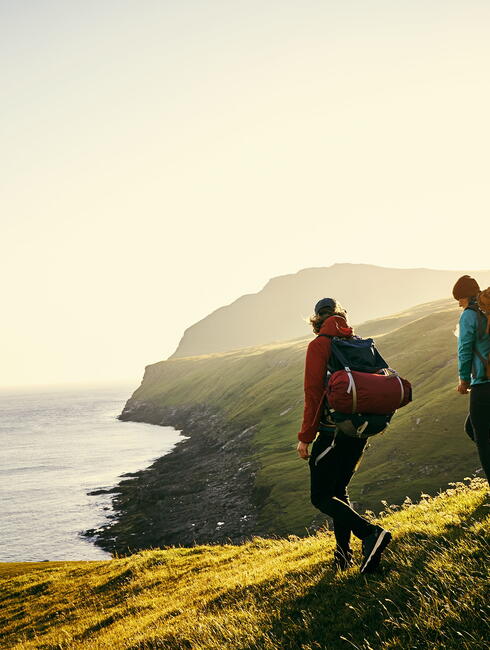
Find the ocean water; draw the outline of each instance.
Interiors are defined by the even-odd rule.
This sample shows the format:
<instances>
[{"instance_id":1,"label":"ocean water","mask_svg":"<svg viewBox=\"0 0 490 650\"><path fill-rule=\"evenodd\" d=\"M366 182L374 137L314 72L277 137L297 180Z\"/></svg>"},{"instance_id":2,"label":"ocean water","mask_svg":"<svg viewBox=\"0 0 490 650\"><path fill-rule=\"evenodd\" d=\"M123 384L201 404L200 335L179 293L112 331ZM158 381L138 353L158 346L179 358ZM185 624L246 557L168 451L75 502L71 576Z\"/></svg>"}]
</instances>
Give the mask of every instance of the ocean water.
<instances>
[{"instance_id":1,"label":"ocean water","mask_svg":"<svg viewBox=\"0 0 490 650\"><path fill-rule=\"evenodd\" d=\"M135 386L119 386L112 388L93 388L0 393L0 561L89 560L106 559L111 556L80 536L81 531L99 526L105 522L110 511L111 495L91 496L87 492L98 488L115 486L122 474L145 468L157 458L169 452L182 437L176 429L140 423L122 422L116 419Z\"/></svg>"}]
</instances>

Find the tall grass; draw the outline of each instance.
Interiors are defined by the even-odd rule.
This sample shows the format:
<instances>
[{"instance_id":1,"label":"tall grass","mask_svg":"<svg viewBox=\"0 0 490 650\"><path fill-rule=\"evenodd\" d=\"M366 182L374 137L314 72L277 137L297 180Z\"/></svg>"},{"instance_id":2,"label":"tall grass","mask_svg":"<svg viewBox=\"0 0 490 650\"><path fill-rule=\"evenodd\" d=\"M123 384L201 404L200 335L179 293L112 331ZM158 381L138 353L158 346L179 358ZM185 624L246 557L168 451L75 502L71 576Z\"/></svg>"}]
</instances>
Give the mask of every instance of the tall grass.
<instances>
[{"instance_id":1,"label":"tall grass","mask_svg":"<svg viewBox=\"0 0 490 650\"><path fill-rule=\"evenodd\" d=\"M240 546L208 546L148 550L129 557L100 562L0 564L2 648L107 648L124 649L151 648L210 650L295 649L356 649L360 650L407 649L476 650L489 647L489 550L490 518L487 485L482 479L467 479L434 498L424 496L420 503L386 507L381 522L394 533L394 541L384 554L383 569L378 575L362 576L356 567L337 574L330 565L334 543L333 534L326 529L306 538L265 539L256 538ZM360 546L354 547L359 562Z\"/></svg>"}]
</instances>

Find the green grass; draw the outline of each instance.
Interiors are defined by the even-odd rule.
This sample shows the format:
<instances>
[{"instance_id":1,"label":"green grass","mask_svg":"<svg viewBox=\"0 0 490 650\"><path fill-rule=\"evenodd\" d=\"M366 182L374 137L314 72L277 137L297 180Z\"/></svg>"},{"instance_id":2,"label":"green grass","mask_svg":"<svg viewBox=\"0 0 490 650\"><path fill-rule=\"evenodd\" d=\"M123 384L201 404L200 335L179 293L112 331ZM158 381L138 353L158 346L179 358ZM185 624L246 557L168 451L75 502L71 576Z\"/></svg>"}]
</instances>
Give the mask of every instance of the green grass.
<instances>
[{"instance_id":1,"label":"green grass","mask_svg":"<svg viewBox=\"0 0 490 650\"><path fill-rule=\"evenodd\" d=\"M453 486L444 494L400 507L388 507L381 521L393 532L394 540L383 556L383 573L361 577L357 567L335 574L330 565L334 542L332 533L325 529L305 538L266 539L256 538L240 546L205 546L144 551L131 556L102 562L59 562L0 564L0 627L2 631L2 647L24 649L103 648L126 649L147 648L209 650L300 650L354 648L361 650L406 649L475 650L488 647L489 627L488 559L489 555L490 518L487 485L482 479L466 480ZM359 543L355 545L356 561L360 559Z\"/></svg>"},{"instance_id":2,"label":"green grass","mask_svg":"<svg viewBox=\"0 0 490 650\"><path fill-rule=\"evenodd\" d=\"M410 311L360 326L357 331L365 337L372 331L384 331L376 337L377 347L390 363L413 383L414 402L397 413L388 432L372 439L360 469L351 484L351 497L360 507L380 511L382 499L401 503L406 496L416 499L422 491L434 494L449 482L474 473L479 464L475 448L462 430L469 399L456 393L457 377L456 349L457 341L453 334L459 315L459 309L446 300L419 306ZM168 405L204 403L220 410L230 422L257 426L252 451L261 466L256 477L256 495L261 504L260 517L271 534L304 534L318 513L308 502L308 467L295 455L296 435L302 420L304 355L309 338L274 345L260 346L227 353L167 360L147 367L143 384L134 394L134 399Z\"/></svg>"}]
</instances>

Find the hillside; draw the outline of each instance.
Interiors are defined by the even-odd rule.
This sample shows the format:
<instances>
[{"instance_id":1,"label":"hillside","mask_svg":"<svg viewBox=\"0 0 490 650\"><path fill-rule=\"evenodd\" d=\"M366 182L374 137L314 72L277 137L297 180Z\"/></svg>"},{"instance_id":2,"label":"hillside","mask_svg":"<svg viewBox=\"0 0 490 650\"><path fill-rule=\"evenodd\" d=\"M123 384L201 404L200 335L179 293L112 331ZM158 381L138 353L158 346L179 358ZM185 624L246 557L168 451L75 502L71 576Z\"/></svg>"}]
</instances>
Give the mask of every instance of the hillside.
<instances>
[{"instance_id":1,"label":"hillside","mask_svg":"<svg viewBox=\"0 0 490 650\"><path fill-rule=\"evenodd\" d=\"M308 466L295 455L296 436L302 417L304 355L310 338L227 353L166 361L147 367L143 383L126 405L121 418L174 425L191 437L148 469L124 480L114 491L115 518L107 527L87 533L105 549L125 552L158 545L240 541L254 534L305 534L306 530L325 520L309 503ZM406 312L387 320L394 326L399 318L402 326L377 337L378 348L391 364L414 383L414 402L397 413L387 434L373 438L350 488L351 497L360 507L380 511L382 499L400 503L407 495L414 499L422 492L433 494L453 480L472 475L479 466L476 449L462 430L469 399L457 394L456 339L453 334L460 310L437 302L413 309L411 323ZM358 329L367 335L366 328L379 326L375 323Z\"/></svg>"},{"instance_id":2,"label":"hillside","mask_svg":"<svg viewBox=\"0 0 490 650\"><path fill-rule=\"evenodd\" d=\"M359 264L335 264L329 267L304 269L296 273L273 278L257 293L242 296L229 305L221 307L187 329L171 358L221 352L308 336L309 332L308 319L318 299L325 296L335 296L348 311L351 324L357 324L409 309L414 305L436 300L444 295L450 298L453 285L462 274L469 273L476 277L482 287L490 286L490 271L445 271L425 269L397 269Z\"/></svg>"},{"instance_id":3,"label":"hillside","mask_svg":"<svg viewBox=\"0 0 490 650\"><path fill-rule=\"evenodd\" d=\"M383 572L361 577L357 567L335 574L330 565L334 542L332 533L324 530L306 538L270 539L255 538L241 546L203 546L144 551L129 557L99 562L59 562L0 564L0 625L2 632L1 647L22 650L37 648L84 648L194 650L333 650L355 648L362 650L484 650L489 637L488 544L490 533L490 515L486 484L480 479L457 484L434 499L424 497L418 505L407 503L401 508L388 508L381 522L394 533L394 540L383 556ZM356 562L360 559L359 543L355 545Z\"/></svg>"}]
</instances>

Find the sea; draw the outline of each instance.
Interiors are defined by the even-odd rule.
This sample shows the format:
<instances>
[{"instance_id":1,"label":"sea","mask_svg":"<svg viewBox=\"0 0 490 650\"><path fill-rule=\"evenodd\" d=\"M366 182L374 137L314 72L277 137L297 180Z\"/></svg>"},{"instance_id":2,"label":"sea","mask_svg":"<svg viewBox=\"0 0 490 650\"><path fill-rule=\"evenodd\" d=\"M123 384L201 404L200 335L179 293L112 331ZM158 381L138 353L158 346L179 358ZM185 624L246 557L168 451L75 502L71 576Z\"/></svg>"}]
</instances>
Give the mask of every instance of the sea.
<instances>
[{"instance_id":1,"label":"sea","mask_svg":"<svg viewBox=\"0 0 490 650\"><path fill-rule=\"evenodd\" d=\"M122 422L117 419L135 386L118 386L74 387L28 390L1 390L0 398L0 562L109 559L110 555L81 536L80 532L103 525L111 513L111 495L89 495L94 489L114 487L124 474L146 468L157 458L169 453L183 437L176 429L142 423Z\"/></svg>"}]
</instances>

